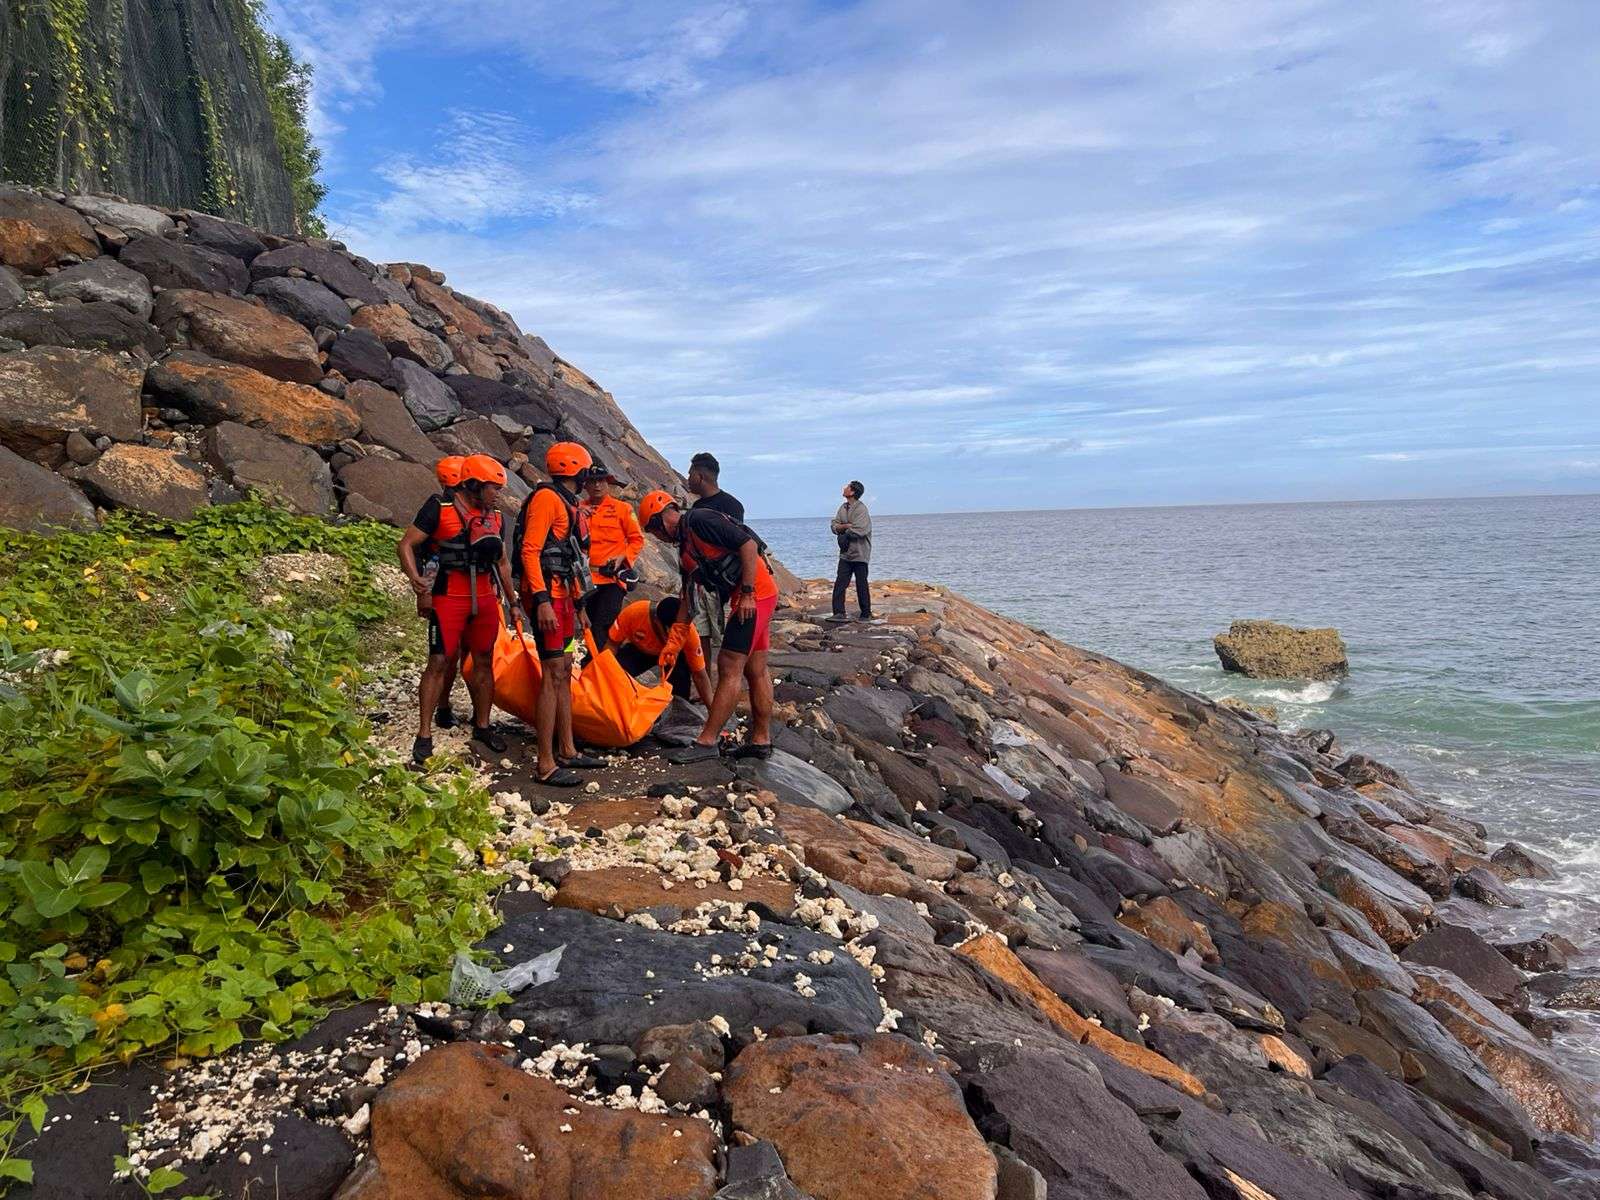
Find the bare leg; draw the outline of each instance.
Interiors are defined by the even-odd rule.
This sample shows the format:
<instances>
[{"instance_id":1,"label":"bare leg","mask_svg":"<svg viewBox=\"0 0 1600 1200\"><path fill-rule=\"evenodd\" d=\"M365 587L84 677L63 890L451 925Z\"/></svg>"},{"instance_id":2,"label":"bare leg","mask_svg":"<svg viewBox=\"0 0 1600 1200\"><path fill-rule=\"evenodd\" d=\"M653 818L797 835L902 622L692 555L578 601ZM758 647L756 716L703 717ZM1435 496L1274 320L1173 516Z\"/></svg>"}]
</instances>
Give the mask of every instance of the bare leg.
<instances>
[{"instance_id":1,"label":"bare leg","mask_svg":"<svg viewBox=\"0 0 1600 1200\"><path fill-rule=\"evenodd\" d=\"M751 719L748 741L756 745L771 744L771 719L774 699L773 685L767 664L768 654L765 650L753 652L744 663L743 674L748 683L750 701Z\"/></svg>"},{"instance_id":2,"label":"bare leg","mask_svg":"<svg viewBox=\"0 0 1600 1200\"><path fill-rule=\"evenodd\" d=\"M474 726L480 729L488 727L492 718L494 687L491 653L474 656L466 678L467 688L472 701Z\"/></svg>"},{"instance_id":3,"label":"bare leg","mask_svg":"<svg viewBox=\"0 0 1600 1200\"><path fill-rule=\"evenodd\" d=\"M451 661L443 655L430 655L421 676L419 687L419 716L418 737L425 740L431 737L433 716L441 698L445 679L452 666Z\"/></svg>"},{"instance_id":4,"label":"bare leg","mask_svg":"<svg viewBox=\"0 0 1600 1200\"><path fill-rule=\"evenodd\" d=\"M535 721L537 740L537 773L542 779L558 768L553 750L559 695L566 694L570 700L569 673L560 668L568 661L564 658L541 660L541 684L535 711Z\"/></svg>"},{"instance_id":5,"label":"bare leg","mask_svg":"<svg viewBox=\"0 0 1600 1200\"><path fill-rule=\"evenodd\" d=\"M716 746L722 728L734 711L738 701L747 656L723 648L718 654L716 686L705 725L696 740L699 745Z\"/></svg>"},{"instance_id":6,"label":"bare leg","mask_svg":"<svg viewBox=\"0 0 1600 1200\"><path fill-rule=\"evenodd\" d=\"M572 656L565 655L558 659L548 661L543 665L549 674L557 679L554 746L562 759L574 757L577 753L572 730L572 703L571 688Z\"/></svg>"}]
</instances>

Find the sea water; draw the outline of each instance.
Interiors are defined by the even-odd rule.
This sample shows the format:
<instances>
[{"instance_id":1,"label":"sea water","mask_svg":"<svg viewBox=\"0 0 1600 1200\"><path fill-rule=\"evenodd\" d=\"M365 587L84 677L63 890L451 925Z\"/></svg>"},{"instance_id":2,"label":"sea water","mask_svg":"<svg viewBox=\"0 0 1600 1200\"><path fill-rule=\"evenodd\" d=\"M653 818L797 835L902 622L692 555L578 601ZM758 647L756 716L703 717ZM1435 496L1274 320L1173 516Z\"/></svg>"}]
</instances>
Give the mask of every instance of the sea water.
<instances>
[{"instance_id":1,"label":"sea water","mask_svg":"<svg viewBox=\"0 0 1600 1200\"><path fill-rule=\"evenodd\" d=\"M1343 744L1391 763L1447 805L1488 825L1492 845L1513 838L1559 862L1563 875L1553 883L1515 885L1524 910L1491 910L1452 901L1446 914L1502 942L1555 928L1586 949L1576 967L1600 964L1600 495L1585 496L875 516L871 572L875 578L911 578L944 584L987 607L1211 697L1231 696L1277 707L1282 726L1332 728ZM1221 671L1211 638L1243 617L1339 628L1348 646L1351 674L1339 683L1250 680ZM754 521L777 555L801 576L833 576L838 550L826 524L836 502L823 496L818 518ZM1556 1041L1600 1079L1600 1021L1565 1013L1575 1024Z\"/></svg>"}]
</instances>

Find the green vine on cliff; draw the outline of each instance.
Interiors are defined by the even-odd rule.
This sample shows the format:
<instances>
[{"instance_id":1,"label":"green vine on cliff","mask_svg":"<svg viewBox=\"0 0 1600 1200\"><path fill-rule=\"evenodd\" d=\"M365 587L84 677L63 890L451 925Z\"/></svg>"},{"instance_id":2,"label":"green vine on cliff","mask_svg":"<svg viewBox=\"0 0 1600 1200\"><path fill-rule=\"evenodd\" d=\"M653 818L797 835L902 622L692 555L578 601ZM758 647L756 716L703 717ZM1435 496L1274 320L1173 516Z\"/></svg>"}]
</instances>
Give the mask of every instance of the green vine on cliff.
<instances>
[{"instance_id":1,"label":"green vine on cliff","mask_svg":"<svg viewBox=\"0 0 1600 1200\"><path fill-rule=\"evenodd\" d=\"M325 222L318 210L327 190L316 178L321 165L321 152L310 136L307 113L312 75L310 66L298 60L286 40L266 30L263 0L242 0L239 15L239 28L265 94L277 145L292 188L297 227L302 234L321 237L327 234Z\"/></svg>"}]
</instances>

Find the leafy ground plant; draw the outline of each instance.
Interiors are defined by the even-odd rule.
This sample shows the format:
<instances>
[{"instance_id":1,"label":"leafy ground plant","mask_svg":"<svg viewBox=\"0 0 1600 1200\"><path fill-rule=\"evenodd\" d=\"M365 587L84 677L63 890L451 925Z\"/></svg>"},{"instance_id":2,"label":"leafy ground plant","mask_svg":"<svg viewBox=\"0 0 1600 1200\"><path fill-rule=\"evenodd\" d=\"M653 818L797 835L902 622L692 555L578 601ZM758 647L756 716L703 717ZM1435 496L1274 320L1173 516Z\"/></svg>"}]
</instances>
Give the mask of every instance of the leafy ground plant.
<instances>
[{"instance_id":1,"label":"leafy ground plant","mask_svg":"<svg viewBox=\"0 0 1600 1200\"><path fill-rule=\"evenodd\" d=\"M119 514L98 532L47 538L0 532L0 1089L139 1054L214 1055L248 1037L285 1038L304 1031L336 1001L386 995L402 1003L444 997L452 953L487 931L492 878L463 866L491 828L485 795L464 776L423 780L377 751L359 700L373 639L400 614L374 569L392 560L393 530L370 524L334 525L252 504L213 509L173 529ZM290 551L320 552L342 564L337 586L277 589L261 582L262 558Z\"/></svg>"}]
</instances>

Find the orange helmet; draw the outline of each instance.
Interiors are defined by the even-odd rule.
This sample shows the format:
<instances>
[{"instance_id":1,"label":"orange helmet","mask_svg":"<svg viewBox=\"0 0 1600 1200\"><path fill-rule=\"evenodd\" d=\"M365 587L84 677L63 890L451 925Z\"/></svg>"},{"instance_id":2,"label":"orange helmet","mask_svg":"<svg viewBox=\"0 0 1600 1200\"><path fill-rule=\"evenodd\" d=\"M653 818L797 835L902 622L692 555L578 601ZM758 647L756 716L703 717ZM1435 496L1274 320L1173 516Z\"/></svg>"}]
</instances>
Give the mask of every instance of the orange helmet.
<instances>
[{"instance_id":1,"label":"orange helmet","mask_svg":"<svg viewBox=\"0 0 1600 1200\"><path fill-rule=\"evenodd\" d=\"M435 467L436 476L442 488L456 488L463 482L463 467L466 460L464 456L452 455L439 459Z\"/></svg>"},{"instance_id":2,"label":"orange helmet","mask_svg":"<svg viewBox=\"0 0 1600 1200\"><path fill-rule=\"evenodd\" d=\"M677 501L668 493L662 490L651 490L641 500L638 507L638 518L642 528L649 529L665 509L677 506Z\"/></svg>"},{"instance_id":3,"label":"orange helmet","mask_svg":"<svg viewBox=\"0 0 1600 1200\"><path fill-rule=\"evenodd\" d=\"M503 465L490 456L483 454L476 454L464 458L462 470L464 479L503 487L507 482L507 474Z\"/></svg>"},{"instance_id":4,"label":"orange helmet","mask_svg":"<svg viewBox=\"0 0 1600 1200\"><path fill-rule=\"evenodd\" d=\"M554 444L547 450L545 459L546 471L552 478L577 476L592 466L593 460L589 452L580 444L573 442L559 442Z\"/></svg>"}]
</instances>

